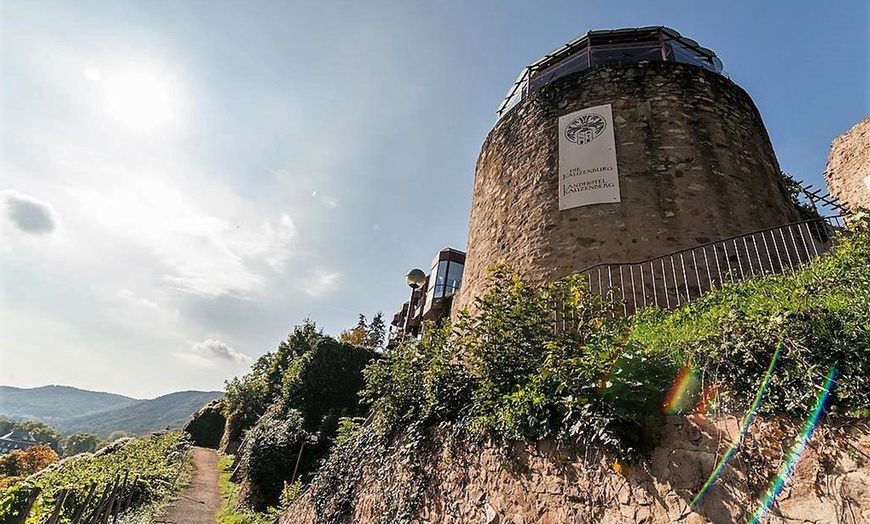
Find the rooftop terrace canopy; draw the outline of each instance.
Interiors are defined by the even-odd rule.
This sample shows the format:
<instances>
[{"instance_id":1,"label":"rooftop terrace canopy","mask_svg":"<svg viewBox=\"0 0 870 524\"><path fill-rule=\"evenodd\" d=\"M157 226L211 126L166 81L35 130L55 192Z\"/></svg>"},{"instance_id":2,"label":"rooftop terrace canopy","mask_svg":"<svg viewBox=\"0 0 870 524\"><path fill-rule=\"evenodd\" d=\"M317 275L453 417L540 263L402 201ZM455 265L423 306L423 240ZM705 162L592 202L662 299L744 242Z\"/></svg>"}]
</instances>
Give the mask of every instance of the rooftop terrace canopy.
<instances>
[{"instance_id":1,"label":"rooftop terrace canopy","mask_svg":"<svg viewBox=\"0 0 870 524\"><path fill-rule=\"evenodd\" d=\"M658 26L651 27L590 31L565 44L524 68L497 110L497 118L501 117L526 96L557 79L593 66L622 63L633 63L647 61L669 61L691 64L721 74L723 65L714 52L701 46L695 41L670 28Z\"/></svg>"}]
</instances>

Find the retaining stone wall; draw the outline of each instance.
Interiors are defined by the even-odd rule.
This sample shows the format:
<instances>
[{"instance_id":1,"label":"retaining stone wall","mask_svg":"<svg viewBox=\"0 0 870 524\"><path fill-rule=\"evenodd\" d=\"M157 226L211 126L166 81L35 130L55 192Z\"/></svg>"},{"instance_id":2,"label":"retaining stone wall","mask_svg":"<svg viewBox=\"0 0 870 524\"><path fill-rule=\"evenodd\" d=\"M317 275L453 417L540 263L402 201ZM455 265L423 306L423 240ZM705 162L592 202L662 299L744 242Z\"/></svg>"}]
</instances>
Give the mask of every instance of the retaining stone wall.
<instances>
[{"instance_id":1,"label":"retaining stone wall","mask_svg":"<svg viewBox=\"0 0 870 524\"><path fill-rule=\"evenodd\" d=\"M800 430L801 421L755 420L721 474L694 509L690 504L737 435L740 419L728 417L712 420L696 417L672 417L658 430L662 441L647 460L634 465L616 464L612 458L592 450L573 451L555 446L552 442L518 443L511 448L469 445L452 452L447 445L429 450L420 467L429 481L410 522L418 523L555 524L584 523L639 524L704 523L726 524L749 521ZM773 524L804 522L870 522L870 428L867 420L839 427L831 426L818 428L798 461L788 482L763 522ZM414 477L399 445L391 456L358 458L363 473L345 520L327 520L328 515L316 513L312 500L334 494L307 492L282 515L280 524L347 522L366 524L382 523L390 502L407 496Z\"/></svg>"}]
</instances>

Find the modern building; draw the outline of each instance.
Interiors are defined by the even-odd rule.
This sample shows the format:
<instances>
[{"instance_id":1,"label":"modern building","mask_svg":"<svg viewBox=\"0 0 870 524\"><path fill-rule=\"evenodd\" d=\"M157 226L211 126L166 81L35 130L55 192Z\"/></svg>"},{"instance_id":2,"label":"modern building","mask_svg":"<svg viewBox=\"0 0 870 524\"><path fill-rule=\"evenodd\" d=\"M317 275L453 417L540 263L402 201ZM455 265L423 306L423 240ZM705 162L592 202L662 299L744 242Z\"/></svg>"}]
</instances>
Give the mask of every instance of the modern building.
<instances>
[{"instance_id":1,"label":"modern building","mask_svg":"<svg viewBox=\"0 0 870 524\"><path fill-rule=\"evenodd\" d=\"M23 450L40 444L29 432L22 430L16 429L0 437L0 456L16 450Z\"/></svg>"},{"instance_id":2,"label":"modern building","mask_svg":"<svg viewBox=\"0 0 870 524\"><path fill-rule=\"evenodd\" d=\"M433 259L429 273L425 275L422 285L418 285L409 278L410 294L409 298L392 318L388 346L393 344L404 336L417 336L424 321L437 321L449 315L453 298L461 287L465 258L464 252L449 247L441 250Z\"/></svg>"},{"instance_id":3,"label":"modern building","mask_svg":"<svg viewBox=\"0 0 870 524\"><path fill-rule=\"evenodd\" d=\"M463 286L455 298L454 309L470 306L485 288L487 267L503 262L523 271L533 281L552 281L602 263L635 262L800 220L782 181L781 171L759 112L747 93L723 74L722 64L713 51L665 26L587 32L524 68L497 109L497 120L482 146L475 172ZM666 283L648 274L639 293L650 294ZM732 254L719 252L716 260L738 265ZM691 289L675 289L674 293L691 295ZM700 286L687 281L682 287ZM685 266L690 274L698 268Z\"/></svg>"}]
</instances>

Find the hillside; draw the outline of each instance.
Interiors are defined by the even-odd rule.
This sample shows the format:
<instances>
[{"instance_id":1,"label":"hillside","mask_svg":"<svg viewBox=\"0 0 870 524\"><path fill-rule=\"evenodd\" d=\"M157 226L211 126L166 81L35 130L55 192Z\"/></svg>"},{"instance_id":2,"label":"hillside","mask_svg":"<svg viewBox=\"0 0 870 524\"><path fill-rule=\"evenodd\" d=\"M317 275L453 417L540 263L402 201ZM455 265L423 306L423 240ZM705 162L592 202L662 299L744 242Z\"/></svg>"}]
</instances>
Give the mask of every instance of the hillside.
<instances>
[{"instance_id":1,"label":"hillside","mask_svg":"<svg viewBox=\"0 0 870 524\"><path fill-rule=\"evenodd\" d=\"M114 409L66 419L57 424L60 430L66 433L85 432L93 433L105 439L111 432L119 430L138 435L170 428L180 428L191 418L192 414L209 402L222 396L222 392L183 391L173 393L149 400L140 400L128 405Z\"/></svg>"},{"instance_id":2,"label":"hillside","mask_svg":"<svg viewBox=\"0 0 870 524\"><path fill-rule=\"evenodd\" d=\"M26 389L0 385L0 416L19 420L36 419L52 424L71 418L123 407L139 401L126 396L102 392L89 391L67 386L51 385Z\"/></svg>"},{"instance_id":3,"label":"hillside","mask_svg":"<svg viewBox=\"0 0 870 524\"><path fill-rule=\"evenodd\" d=\"M783 275L769 274L726 285L672 311L649 309L625 318L615 305L586 291L584 280L576 276L536 285L508 267L493 268L489 290L478 299L476 317L460 315L456 323L425 327L420 339L408 339L384 352L366 371L362 395L372 410L366 419L344 421L340 441L313 476L302 496L286 508L280 522L597 522L757 522L770 511L770 522L801 522L870 521L870 418L870 217L862 214L852 217L830 251L799 270ZM564 319L564 328L554 330L553 319Z\"/></svg>"}]
</instances>

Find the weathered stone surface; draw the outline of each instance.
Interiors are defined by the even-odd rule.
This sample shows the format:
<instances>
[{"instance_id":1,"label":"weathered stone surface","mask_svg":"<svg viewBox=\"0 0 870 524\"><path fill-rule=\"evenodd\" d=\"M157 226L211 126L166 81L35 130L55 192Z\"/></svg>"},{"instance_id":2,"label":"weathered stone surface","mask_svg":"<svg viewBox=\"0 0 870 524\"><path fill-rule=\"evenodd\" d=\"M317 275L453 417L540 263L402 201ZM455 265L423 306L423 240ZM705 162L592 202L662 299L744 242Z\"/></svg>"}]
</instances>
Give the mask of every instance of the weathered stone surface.
<instances>
[{"instance_id":1,"label":"weathered stone surface","mask_svg":"<svg viewBox=\"0 0 870 524\"><path fill-rule=\"evenodd\" d=\"M428 482L412 519L416 523L468 523L481 522L507 524L622 523L664 524L674 522L688 524L748 522L780 467L784 455L778 452L756 455L762 444L778 438L779 442L768 450L787 449L800 430L801 422L754 421L728 465L695 507L690 504L736 435L735 417L716 421L671 417L659 433L665 437L650 460L614 469L614 458L591 450L574 452L555 448L552 442L515 446L506 457L503 448L468 445L451 456L438 449L422 458L421 465ZM776 523L813 522L870 522L870 420L840 430L817 429L790 478L763 522ZM377 475L370 467L356 488L353 509L343 522L378 523L392 503L405 508L403 496L413 477L397 456L360 458L362 468L368 460L386 464L390 473ZM330 495L308 491L280 519L281 524L326 522L326 515L315 514L313 500Z\"/></svg>"},{"instance_id":2,"label":"weathered stone surface","mask_svg":"<svg viewBox=\"0 0 870 524\"><path fill-rule=\"evenodd\" d=\"M760 115L749 96L729 79L694 66L669 62L599 66L559 79L528 96L497 122L482 146L476 169L463 285L454 303L453 312L470 305L484 288L486 271L492 264L505 263L525 271L533 281L554 280L599 263L635 262L700 244L798 220L780 182L779 167ZM573 111L608 103L612 106L622 202L558 210L558 118Z\"/></svg>"},{"instance_id":3,"label":"weathered stone surface","mask_svg":"<svg viewBox=\"0 0 870 524\"><path fill-rule=\"evenodd\" d=\"M835 139L832 144L824 176L829 193L849 208L855 208L859 207L870 208L870 116L855 125L847 132Z\"/></svg>"}]
</instances>

